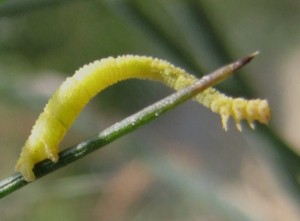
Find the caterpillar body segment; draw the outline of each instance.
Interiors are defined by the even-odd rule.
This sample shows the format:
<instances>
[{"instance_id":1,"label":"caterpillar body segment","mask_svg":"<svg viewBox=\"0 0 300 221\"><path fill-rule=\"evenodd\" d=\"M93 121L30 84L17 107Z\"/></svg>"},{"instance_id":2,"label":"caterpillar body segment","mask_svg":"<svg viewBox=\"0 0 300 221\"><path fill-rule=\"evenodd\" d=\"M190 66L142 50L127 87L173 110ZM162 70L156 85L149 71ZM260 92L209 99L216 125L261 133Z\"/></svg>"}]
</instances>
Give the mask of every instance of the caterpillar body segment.
<instances>
[{"instance_id":1,"label":"caterpillar body segment","mask_svg":"<svg viewBox=\"0 0 300 221\"><path fill-rule=\"evenodd\" d=\"M32 129L31 133L23 148L19 159L16 166L16 170L22 173L26 181L33 181L35 178L33 171L34 164L47 158L55 162L58 160L59 144L67 131L89 100L104 89L120 81L133 78L145 79L159 81L176 90L195 83L198 79L183 70L165 61L151 57L126 55L115 58L111 57L99 60L84 66L75 72L73 76L66 79L54 94L45 107L43 112L39 117ZM267 123L269 116L269 108L266 100L247 100L240 98L232 98L225 95L210 87L196 96L195 100L217 113L221 115L223 127L227 129L227 121L230 116L236 121L237 128L241 130L240 120L247 120L250 126L254 127L253 121L258 121L262 123Z\"/></svg>"},{"instance_id":2,"label":"caterpillar body segment","mask_svg":"<svg viewBox=\"0 0 300 221\"><path fill-rule=\"evenodd\" d=\"M218 113L221 117L223 129L227 130L227 123L229 118L232 117L235 121L238 130L241 131L242 129L240 124L242 120L246 120L251 128L254 129L255 127L254 122L257 121L264 124L268 123L270 116L270 109L267 101L265 100L257 99L249 100L241 98L233 98L225 95L213 88L208 88L208 89L199 94L195 98L195 100L209 108L214 112Z\"/></svg>"}]
</instances>

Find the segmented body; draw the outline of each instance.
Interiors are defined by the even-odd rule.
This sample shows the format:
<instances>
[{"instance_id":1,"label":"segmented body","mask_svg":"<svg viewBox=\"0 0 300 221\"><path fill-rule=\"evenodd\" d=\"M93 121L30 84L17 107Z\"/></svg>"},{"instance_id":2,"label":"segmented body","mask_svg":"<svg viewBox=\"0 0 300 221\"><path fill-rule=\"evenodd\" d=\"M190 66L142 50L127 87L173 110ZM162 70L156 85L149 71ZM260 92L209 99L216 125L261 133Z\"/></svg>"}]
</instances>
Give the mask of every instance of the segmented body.
<instances>
[{"instance_id":1,"label":"segmented body","mask_svg":"<svg viewBox=\"0 0 300 221\"><path fill-rule=\"evenodd\" d=\"M23 148L19 159L16 166L16 170L22 173L27 182L35 179L33 171L34 164L47 158L55 162L58 160L58 155L59 145L65 134L88 101L98 93L107 87L120 81L131 78L154 80L162 82L168 86L177 90L194 83L197 79L183 70L163 60L142 56L129 56L111 57L97 61L84 66L75 72L73 76L66 79L49 101L33 127L30 135ZM269 116L269 108L266 100L247 100L240 98L234 99L223 94L212 88L208 88L202 93L196 96L195 100L217 113L221 115L223 126L226 130L227 119L231 116L236 122L238 128L240 129L240 121L244 119L248 121L249 125L253 128L253 122L256 120L262 123L267 123Z\"/></svg>"}]
</instances>

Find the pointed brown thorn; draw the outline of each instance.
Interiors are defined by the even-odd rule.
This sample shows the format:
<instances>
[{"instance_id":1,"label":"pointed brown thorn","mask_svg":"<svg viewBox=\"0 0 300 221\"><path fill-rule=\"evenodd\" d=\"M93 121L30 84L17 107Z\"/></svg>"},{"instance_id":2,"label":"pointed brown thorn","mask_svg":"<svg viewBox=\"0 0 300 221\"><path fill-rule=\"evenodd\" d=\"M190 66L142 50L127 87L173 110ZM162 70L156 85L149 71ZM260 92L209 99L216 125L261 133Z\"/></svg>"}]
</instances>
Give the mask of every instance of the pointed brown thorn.
<instances>
[{"instance_id":1,"label":"pointed brown thorn","mask_svg":"<svg viewBox=\"0 0 300 221\"><path fill-rule=\"evenodd\" d=\"M253 58L255 58L259 53L259 51L257 51L255 52L250 54L245 57L242 58L234 62L229 65L224 66L224 72L228 73L228 76L231 75L236 71L240 69L247 64L253 60Z\"/></svg>"},{"instance_id":2,"label":"pointed brown thorn","mask_svg":"<svg viewBox=\"0 0 300 221\"><path fill-rule=\"evenodd\" d=\"M233 71L237 70L249 63L250 61L259 54L259 51L257 51L253 53L233 63Z\"/></svg>"},{"instance_id":3,"label":"pointed brown thorn","mask_svg":"<svg viewBox=\"0 0 300 221\"><path fill-rule=\"evenodd\" d=\"M224 66L213 72L212 73L205 76L210 81L209 86L212 86L224 80L233 75L235 71L241 68L247 64L255 57L260 53L257 51L253 53L248 55L248 56L242 58L229 64Z\"/></svg>"}]
</instances>

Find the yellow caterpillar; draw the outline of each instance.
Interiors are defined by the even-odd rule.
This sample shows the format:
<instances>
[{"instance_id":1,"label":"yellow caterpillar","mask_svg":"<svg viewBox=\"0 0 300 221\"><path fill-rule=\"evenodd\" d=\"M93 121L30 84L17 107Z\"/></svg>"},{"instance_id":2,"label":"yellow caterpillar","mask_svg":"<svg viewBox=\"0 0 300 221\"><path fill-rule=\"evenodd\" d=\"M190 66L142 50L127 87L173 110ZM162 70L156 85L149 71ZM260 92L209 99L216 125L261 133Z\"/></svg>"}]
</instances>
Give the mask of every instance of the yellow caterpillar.
<instances>
[{"instance_id":1,"label":"yellow caterpillar","mask_svg":"<svg viewBox=\"0 0 300 221\"><path fill-rule=\"evenodd\" d=\"M78 70L72 77L67 78L54 94L45 107L32 129L31 133L24 146L16 166L16 170L20 172L27 181L33 181L35 178L33 171L34 164L47 158L56 163L58 159L59 144L67 131L87 102L98 93L109 86L122 80L132 78L136 78L160 81L168 86L177 90L194 83L198 79L182 70L163 60L142 56L132 56L128 55L115 58L111 57L99 60L84 66ZM269 118L269 107L267 101L263 100L247 100L240 98L234 99L223 94L212 88L208 88L203 92L196 96L195 100L221 115L223 127L226 130L227 121L230 116L234 119L239 130L241 130L240 121L244 119L248 121L249 125L253 128L256 120L262 123L267 123Z\"/></svg>"}]
</instances>

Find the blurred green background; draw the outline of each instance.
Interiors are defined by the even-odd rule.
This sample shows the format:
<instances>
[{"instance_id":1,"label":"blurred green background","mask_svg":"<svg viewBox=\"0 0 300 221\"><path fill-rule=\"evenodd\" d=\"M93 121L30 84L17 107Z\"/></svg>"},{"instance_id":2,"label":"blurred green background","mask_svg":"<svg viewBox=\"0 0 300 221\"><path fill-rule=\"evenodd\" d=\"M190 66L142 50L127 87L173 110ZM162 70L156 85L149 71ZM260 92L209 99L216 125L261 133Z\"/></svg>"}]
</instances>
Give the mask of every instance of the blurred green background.
<instances>
[{"instance_id":1,"label":"blurred green background","mask_svg":"<svg viewBox=\"0 0 300 221\"><path fill-rule=\"evenodd\" d=\"M223 83L219 88L229 94L236 96L267 98L273 111L269 128L259 126L257 130L250 131L245 124L243 133L239 133L231 121L228 133L222 130L219 116L192 102L187 102L164 116L101 150L10 195L0 201L0 220L135 220L185 220L194 221L256 220L261 221L300 220L299 204L300 198L300 154L299 114L300 76L299 72L300 48L300 2L291 0L263 0L259 1L245 0L200 0L88 0L84 1L48 0L7 0L0 3L0 145L0 180L12 175L15 162L35 120L50 96L65 78L73 74L75 70L85 64L104 57L125 54L147 55L165 59L199 76L235 59L257 50L262 53L236 77ZM171 93L171 90L158 83L130 80L109 88L89 104L71 129L61 147L69 147L95 134L132 113Z\"/></svg>"}]
</instances>

